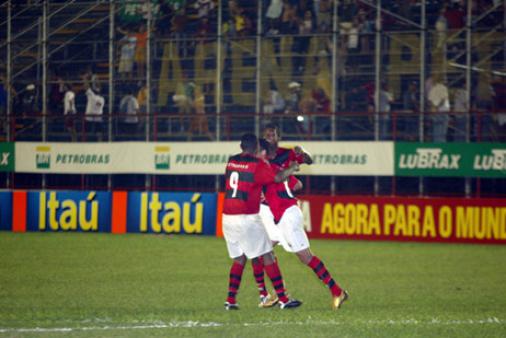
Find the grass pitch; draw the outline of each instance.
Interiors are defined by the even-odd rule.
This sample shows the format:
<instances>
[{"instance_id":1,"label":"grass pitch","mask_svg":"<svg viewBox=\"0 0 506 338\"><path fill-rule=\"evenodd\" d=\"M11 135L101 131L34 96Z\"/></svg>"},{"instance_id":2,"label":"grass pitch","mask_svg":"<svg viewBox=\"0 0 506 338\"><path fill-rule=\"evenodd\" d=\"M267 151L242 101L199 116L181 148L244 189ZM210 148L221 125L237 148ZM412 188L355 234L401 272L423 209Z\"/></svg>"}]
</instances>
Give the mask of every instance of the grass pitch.
<instances>
[{"instance_id":1,"label":"grass pitch","mask_svg":"<svg viewBox=\"0 0 506 338\"><path fill-rule=\"evenodd\" d=\"M506 337L506 246L463 245L312 240L312 249L325 263L336 280L350 292L350 298L337 313L330 310L330 294L309 268L302 265L295 257L277 247L276 251L289 293L304 302L303 306L295 310L257 309L258 298L250 265L246 268L238 298L242 310L230 312L223 310L227 287L230 263L223 240L209 237L64 233L34 233L18 234L0 231L0 337L299 337Z\"/></svg>"}]
</instances>

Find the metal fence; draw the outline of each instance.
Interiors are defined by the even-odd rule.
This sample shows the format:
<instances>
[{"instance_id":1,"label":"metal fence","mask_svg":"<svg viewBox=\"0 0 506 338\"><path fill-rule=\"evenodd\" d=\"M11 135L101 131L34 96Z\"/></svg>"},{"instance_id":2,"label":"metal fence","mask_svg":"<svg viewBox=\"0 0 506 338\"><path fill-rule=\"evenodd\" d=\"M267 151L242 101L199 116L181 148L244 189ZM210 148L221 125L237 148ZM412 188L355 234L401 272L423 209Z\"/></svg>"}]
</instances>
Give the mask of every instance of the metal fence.
<instances>
[{"instance_id":1,"label":"metal fence","mask_svg":"<svg viewBox=\"0 0 506 338\"><path fill-rule=\"evenodd\" d=\"M51 1L3 1L0 6L0 73L6 98L2 110L2 139L8 140L72 141L163 140L234 140L244 131L259 132L266 120L280 123L285 138L320 140L383 140L504 142L504 133L505 43L505 6L501 1L488 2L481 7L469 0L462 4L426 0L403 3L376 0L307 2L307 6L285 4L281 9L268 2L212 1L153 1L55 0ZM99 130L90 131L83 118L86 106L87 87L98 88L105 101L104 115ZM140 105L137 124L126 123L120 111L121 98L133 91ZM69 86L76 94L77 116L71 121L63 115L62 96ZM436 107L437 90L431 98L430 93L438 84L446 88L449 107ZM364 188L364 194L392 190L392 183L386 185L372 177L373 189ZM334 193L341 193L339 179L330 177L321 186ZM464 195L476 193L482 188L470 180L464 180ZM417 180L412 192L423 195L430 191L422 180ZM51 186L52 182L44 177L36 179L34 185ZM199 107L182 104L180 98L198 100ZM115 179L110 177L98 186L113 187ZM144 188L152 185L151 178L138 178ZM276 107L273 97L282 97L284 104ZM12 186L20 180L5 178L6 185ZM218 178L212 178L211 189L219 186ZM436 110L445 110L442 119L437 117ZM81 178L76 186L84 184Z\"/></svg>"}]
</instances>

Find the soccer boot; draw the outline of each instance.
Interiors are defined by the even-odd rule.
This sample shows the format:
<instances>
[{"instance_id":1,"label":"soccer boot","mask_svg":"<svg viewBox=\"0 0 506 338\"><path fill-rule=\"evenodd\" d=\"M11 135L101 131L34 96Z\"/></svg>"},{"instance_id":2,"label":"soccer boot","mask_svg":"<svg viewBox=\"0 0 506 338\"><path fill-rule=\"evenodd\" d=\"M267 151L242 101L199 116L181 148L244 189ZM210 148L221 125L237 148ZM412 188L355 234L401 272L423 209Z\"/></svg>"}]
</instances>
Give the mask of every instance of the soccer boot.
<instances>
[{"instance_id":1,"label":"soccer boot","mask_svg":"<svg viewBox=\"0 0 506 338\"><path fill-rule=\"evenodd\" d=\"M259 308L268 308L272 307L277 304L279 300L277 296L274 295L274 296L268 293L268 294L264 296L260 296L260 302L258 305Z\"/></svg>"},{"instance_id":2,"label":"soccer boot","mask_svg":"<svg viewBox=\"0 0 506 338\"><path fill-rule=\"evenodd\" d=\"M225 310L239 310L239 305L237 303L233 303L225 302L225 304L224 302Z\"/></svg>"},{"instance_id":3,"label":"soccer boot","mask_svg":"<svg viewBox=\"0 0 506 338\"><path fill-rule=\"evenodd\" d=\"M289 299L288 302L284 303L281 301L279 301L280 310L281 309L287 309L294 308L298 307L302 305L302 302L298 300L294 299Z\"/></svg>"},{"instance_id":4,"label":"soccer boot","mask_svg":"<svg viewBox=\"0 0 506 338\"><path fill-rule=\"evenodd\" d=\"M339 309L344 302L349 298L349 295L347 291L343 290L339 296L335 297L333 297L332 305L332 309L335 310Z\"/></svg>"}]
</instances>

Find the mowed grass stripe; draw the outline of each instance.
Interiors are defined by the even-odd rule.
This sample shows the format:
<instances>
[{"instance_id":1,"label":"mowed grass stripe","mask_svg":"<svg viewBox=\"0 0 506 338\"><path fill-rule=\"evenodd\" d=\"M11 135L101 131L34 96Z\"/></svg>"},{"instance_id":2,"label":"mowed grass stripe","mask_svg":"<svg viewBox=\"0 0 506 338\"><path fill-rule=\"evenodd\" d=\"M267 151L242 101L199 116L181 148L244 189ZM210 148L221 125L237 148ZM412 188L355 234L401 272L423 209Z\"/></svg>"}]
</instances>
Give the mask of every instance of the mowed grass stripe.
<instances>
[{"instance_id":1,"label":"mowed grass stripe","mask_svg":"<svg viewBox=\"0 0 506 338\"><path fill-rule=\"evenodd\" d=\"M72 328L72 335L95 336L150 336L168 334L172 336L255 336L262 327L270 328L261 336L336 336L337 328L340 336L498 336L506 336L506 286L504 280L506 269L503 263L506 247L500 246L341 241L312 241L312 249L324 262L337 281L350 291L351 298L338 313L330 311L330 294L310 269L299 263L295 256L276 250L290 295L304 301L304 306L293 311L257 308L258 298L250 266L245 271L238 299L242 310L233 313L224 311L222 306L227 290L227 277L230 264L223 240L209 237L128 234L124 235L69 233L33 233L19 234L0 232L0 328L7 330L42 328ZM125 329L120 334L117 328L186 322L219 323L217 327L185 327ZM45 335L41 332L0 331L3 336ZM87 329L108 327L107 331Z\"/></svg>"}]
</instances>

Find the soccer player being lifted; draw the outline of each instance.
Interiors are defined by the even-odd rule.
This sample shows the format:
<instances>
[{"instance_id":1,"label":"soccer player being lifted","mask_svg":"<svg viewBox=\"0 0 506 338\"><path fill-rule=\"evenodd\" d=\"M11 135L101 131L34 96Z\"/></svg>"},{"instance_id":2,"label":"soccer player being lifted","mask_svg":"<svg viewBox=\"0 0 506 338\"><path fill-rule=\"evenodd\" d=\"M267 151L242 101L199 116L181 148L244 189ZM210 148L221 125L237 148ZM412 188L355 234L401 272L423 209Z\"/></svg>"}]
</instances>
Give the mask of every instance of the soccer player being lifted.
<instances>
[{"instance_id":1,"label":"soccer player being lifted","mask_svg":"<svg viewBox=\"0 0 506 338\"><path fill-rule=\"evenodd\" d=\"M260 214L269 236L274 243L280 243L287 252L295 253L303 264L308 265L329 289L333 298L332 303L332 308L337 310L348 297L348 293L340 288L319 258L313 254L309 248L309 242L303 227L303 216L292 191L302 188L302 183L292 176L284 182L269 184L264 191L265 199L268 205L261 207ZM268 160L275 171L279 171L290 163L290 159L299 157L303 159L303 163L312 164L311 156L298 147L294 150L279 148L277 144L279 139L276 127L267 126L263 134L270 139L260 140L260 149L266 151ZM263 275L259 269L262 263L260 259L256 259L253 264L255 277L260 291L264 285ZM267 308L273 301L259 304Z\"/></svg>"},{"instance_id":2,"label":"soccer player being lifted","mask_svg":"<svg viewBox=\"0 0 506 338\"><path fill-rule=\"evenodd\" d=\"M230 270L228 296L224 306L226 310L237 310L236 295L239 289L246 260L262 257L265 271L271 280L279 300L281 309L295 308L303 303L287 297L282 276L277 263L272 254L272 243L261 220L259 213L261 192L263 186L271 183L282 182L298 170L298 165L294 163L284 170L275 173L267 161L257 157L258 145L258 138L252 134L244 134L241 140L242 153L230 157L226 167L225 179L226 187L223 211L223 231L229 255L234 260Z\"/></svg>"}]
</instances>

